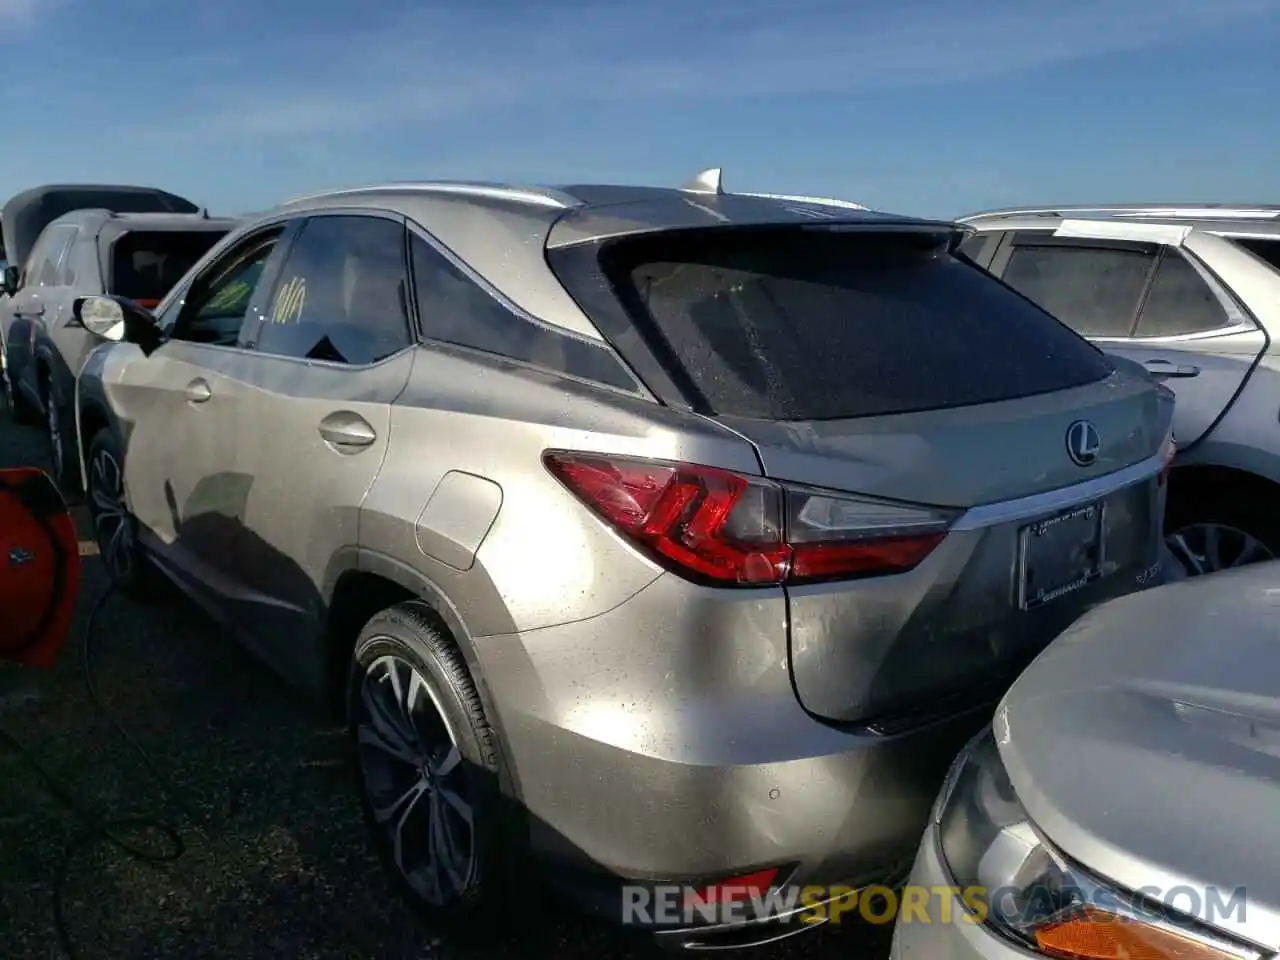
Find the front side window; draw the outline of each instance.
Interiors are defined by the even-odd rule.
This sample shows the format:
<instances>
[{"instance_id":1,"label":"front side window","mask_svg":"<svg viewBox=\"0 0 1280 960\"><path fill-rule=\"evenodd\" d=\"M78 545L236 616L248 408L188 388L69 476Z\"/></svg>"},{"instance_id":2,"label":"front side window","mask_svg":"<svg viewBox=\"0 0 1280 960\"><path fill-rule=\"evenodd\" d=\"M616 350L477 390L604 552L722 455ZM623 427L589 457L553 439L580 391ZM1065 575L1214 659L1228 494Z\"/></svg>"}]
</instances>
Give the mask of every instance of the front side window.
<instances>
[{"instance_id":1,"label":"front side window","mask_svg":"<svg viewBox=\"0 0 1280 960\"><path fill-rule=\"evenodd\" d=\"M281 356L360 365L378 362L410 345L404 224L380 216L316 216L307 221L291 246L258 337L257 350Z\"/></svg>"},{"instance_id":2,"label":"front side window","mask_svg":"<svg viewBox=\"0 0 1280 960\"><path fill-rule=\"evenodd\" d=\"M171 335L173 339L232 347L237 343L251 303L261 281L267 264L279 241L280 231L276 230L267 235L254 238L230 252L197 278L181 307Z\"/></svg>"}]
</instances>

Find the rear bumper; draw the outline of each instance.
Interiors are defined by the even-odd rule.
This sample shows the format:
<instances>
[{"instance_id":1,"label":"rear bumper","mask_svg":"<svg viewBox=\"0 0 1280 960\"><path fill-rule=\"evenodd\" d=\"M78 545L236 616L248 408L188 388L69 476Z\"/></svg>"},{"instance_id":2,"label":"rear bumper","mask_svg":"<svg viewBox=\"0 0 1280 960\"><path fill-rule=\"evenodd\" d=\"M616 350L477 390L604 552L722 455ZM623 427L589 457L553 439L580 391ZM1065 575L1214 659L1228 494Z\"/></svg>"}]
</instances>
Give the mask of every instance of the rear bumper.
<instances>
[{"instance_id":1,"label":"rear bumper","mask_svg":"<svg viewBox=\"0 0 1280 960\"><path fill-rule=\"evenodd\" d=\"M683 940L717 923L656 909L657 899L761 870L781 867L777 882L796 888L857 887L882 881L909 864L942 778L961 746L991 718L989 705L886 733L830 727L806 713L795 697L788 670L785 600L779 590L728 591L696 587L667 574L610 613L584 621L515 635L478 638L473 644L502 733L535 855L555 866L548 878L593 912ZM623 913L629 889L650 891L649 909ZM822 889L809 889L810 900L821 900Z\"/></svg>"}]
</instances>

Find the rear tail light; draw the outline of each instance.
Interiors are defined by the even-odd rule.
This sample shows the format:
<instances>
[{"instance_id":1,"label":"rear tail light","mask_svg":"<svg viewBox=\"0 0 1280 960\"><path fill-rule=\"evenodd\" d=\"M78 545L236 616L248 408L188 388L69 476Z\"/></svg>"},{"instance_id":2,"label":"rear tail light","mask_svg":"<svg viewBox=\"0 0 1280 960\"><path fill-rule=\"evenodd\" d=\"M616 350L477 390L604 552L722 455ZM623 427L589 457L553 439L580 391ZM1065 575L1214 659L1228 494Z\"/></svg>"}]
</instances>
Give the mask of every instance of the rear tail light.
<instances>
[{"instance_id":1,"label":"rear tail light","mask_svg":"<svg viewBox=\"0 0 1280 960\"><path fill-rule=\"evenodd\" d=\"M591 509L659 562L692 579L724 585L794 584L874 576L911 570L941 543L957 512L855 497L747 476L707 466L553 451L543 455L548 469Z\"/></svg>"}]
</instances>

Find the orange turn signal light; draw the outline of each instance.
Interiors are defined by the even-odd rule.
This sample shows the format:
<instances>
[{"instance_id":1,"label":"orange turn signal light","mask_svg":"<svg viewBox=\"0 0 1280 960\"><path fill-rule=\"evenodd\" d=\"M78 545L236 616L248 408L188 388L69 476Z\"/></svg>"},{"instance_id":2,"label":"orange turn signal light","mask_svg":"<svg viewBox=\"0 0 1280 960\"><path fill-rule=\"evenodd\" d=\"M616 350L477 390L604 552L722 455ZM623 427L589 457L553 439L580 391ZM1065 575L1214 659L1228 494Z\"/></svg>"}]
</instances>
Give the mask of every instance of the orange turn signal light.
<instances>
[{"instance_id":1,"label":"orange turn signal light","mask_svg":"<svg viewBox=\"0 0 1280 960\"><path fill-rule=\"evenodd\" d=\"M1237 955L1220 950L1202 940L1171 927L1146 923L1139 919L1110 913L1091 907L1085 907L1061 920L1050 922L1035 932L1037 947L1048 956L1068 960L1236 960Z\"/></svg>"}]
</instances>

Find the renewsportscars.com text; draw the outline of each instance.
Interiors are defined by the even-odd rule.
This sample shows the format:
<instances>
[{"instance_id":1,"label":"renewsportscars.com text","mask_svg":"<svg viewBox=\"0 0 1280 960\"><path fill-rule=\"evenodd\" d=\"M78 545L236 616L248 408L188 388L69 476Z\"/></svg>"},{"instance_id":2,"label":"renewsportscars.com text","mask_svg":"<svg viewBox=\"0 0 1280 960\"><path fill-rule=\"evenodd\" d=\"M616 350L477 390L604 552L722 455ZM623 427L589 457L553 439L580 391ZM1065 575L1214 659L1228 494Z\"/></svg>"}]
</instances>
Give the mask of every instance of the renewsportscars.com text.
<instances>
[{"instance_id":1,"label":"renewsportscars.com text","mask_svg":"<svg viewBox=\"0 0 1280 960\"><path fill-rule=\"evenodd\" d=\"M857 919L869 923L983 924L993 910L1006 920L1014 915L1029 922L1045 918L1068 892L1076 903L1090 905L1111 913L1125 903L1106 891L1028 889L914 885L898 890L879 885L860 889L838 886L786 886L767 889L720 887L709 898L706 891L680 885L624 886L622 893L622 920L626 925L679 926L736 924L766 918L811 924ZM1137 892L1147 906L1173 922L1190 922L1189 917L1202 916L1208 921L1232 919L1243 922L1246 912L1246 890L1242 887L1231 889L1180 886L1167 889L1149 888Z\"/></svg>"}]
</instances>

